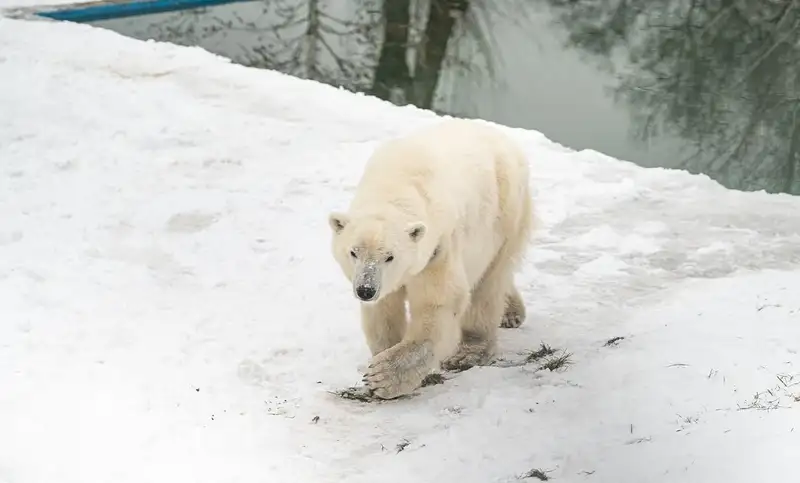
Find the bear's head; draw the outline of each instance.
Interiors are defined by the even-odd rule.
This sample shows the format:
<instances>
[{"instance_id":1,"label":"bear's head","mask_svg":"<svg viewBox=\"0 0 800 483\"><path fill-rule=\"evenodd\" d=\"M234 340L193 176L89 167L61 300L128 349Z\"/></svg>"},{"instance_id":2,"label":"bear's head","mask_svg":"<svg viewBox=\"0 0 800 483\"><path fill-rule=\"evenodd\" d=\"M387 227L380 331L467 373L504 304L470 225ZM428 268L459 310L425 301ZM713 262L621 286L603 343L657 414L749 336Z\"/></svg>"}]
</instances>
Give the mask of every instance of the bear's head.
<instances>
[{"instance_id":1,"label":"bear's head","mask_svg":"<svg viewBox=\"0 0 800 483\"><path fill-rule=\"evenodd\" d=\"M375 214L361 215L353 217L343 213L330 213L329 223L333 233L332 249L334 257L347 278L352 282L354 295L360 302L376 302L383 296L390 294L404 285L410 276L421 269L420 263L425 261L419 242L426 236L426 225L422 222L413 222L397 226L396 222L384 216Z\"/></svg>"}]
</instances>

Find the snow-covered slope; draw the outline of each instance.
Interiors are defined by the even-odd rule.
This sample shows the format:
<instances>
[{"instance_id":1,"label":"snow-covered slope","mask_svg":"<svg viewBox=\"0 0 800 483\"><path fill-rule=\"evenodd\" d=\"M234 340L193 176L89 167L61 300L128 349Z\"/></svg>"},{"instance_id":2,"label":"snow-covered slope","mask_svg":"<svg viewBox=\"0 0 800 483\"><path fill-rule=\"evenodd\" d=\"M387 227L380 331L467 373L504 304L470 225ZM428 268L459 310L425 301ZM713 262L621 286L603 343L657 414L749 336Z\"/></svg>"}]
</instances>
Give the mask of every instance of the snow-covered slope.
<instances>
[{"instance_id":1,"label":"snow-covered slope","mask_svg":"<svg viewBox=\"0 0 800 483\"><path fill-rule=\"evenodd\" d=\"M44 11L53 9L55 7L59 7L67 5L86 3L94 3L99 0L0 0L0 9L4 9L8 11L25 11L40 10Z\"/></svg>"},{"instance_id":2,"label":"snow-covered slope","mask_svg":"<svg viewBox=\"0 0 800 483\"><path fill-rule=\"evenodd\" d=\"M405 400L377 403L347 400L334 393L361 381L358 369L370 357L359 329L357 306L329 253L328 210L342 208L374 143L437 119L433 115L274 73L236 66L199 50L137 41L87 26L0 20L0 479L2 483L444 482L475 483L514 481L537 468L555 481L725 483L792 479L800 444L800 198L728 191L706 178L657 169L647 170L591 152L572 152L533 132L512 130L530 155L533 185L542 226L520 278L531 316L522 329L502 331L502 363L455 374ZM518 363L543 343L558 351L536 362ZM571 363L552 372L539 366L567 353Z\"/></svg>"}]
</instances>

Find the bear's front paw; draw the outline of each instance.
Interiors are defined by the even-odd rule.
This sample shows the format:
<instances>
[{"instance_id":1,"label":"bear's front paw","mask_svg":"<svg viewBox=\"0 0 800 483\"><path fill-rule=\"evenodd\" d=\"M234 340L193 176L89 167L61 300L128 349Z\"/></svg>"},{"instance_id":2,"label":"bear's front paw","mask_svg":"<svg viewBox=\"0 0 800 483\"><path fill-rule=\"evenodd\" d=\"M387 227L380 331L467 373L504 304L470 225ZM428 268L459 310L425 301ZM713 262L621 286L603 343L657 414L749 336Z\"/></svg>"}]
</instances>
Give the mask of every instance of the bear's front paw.
<instances>
[{"instance_id":1,"label":"bear's front paw","mask_svg":"<svg viewBox=\"0 0 800 483\"><path fill-rule=\"evenodd\" d=\"M432 352L425 344L409 342L396 345L374 356L364 376L363 381L376 397L383 399L392 399L409 394L418 388L431 368Z\"/></svg>"},{"instance_id":2,"label":"bear's front paw","mask_svg":"<svg viewBox=\"0 0 800 483\"><path fill-rule=\"evenodd\" d=\"M523 324L524 320L524 316L513 311L507 311L503 316L501 320L500 327L505 328L519 328Z\"/></svg>"},{"instance_id":3,"label":"bear's front paw","mask_svg":"<svg viewBox=\"0 0 800 483\"><path fill-rule=\"evenodd\" d=\"M444 370L459 372L467 370L475 366L485 365L489 363L492 356L492 352L487 344L461 344L454 355L442 361L441 366Z\"/></svg>"},{"instance_id":4,"label":"bear's front paw","mask_svg":"<svg viewBox=\"0 0 800 483\"><path fill-rule=\"evenodd\" d=\"M516 289L512 294L507 297L503 316L500 322L500 327L505 328L518 328L523 324L526 318L526 312L525 305Z\"/></svg>"}]
</instances>

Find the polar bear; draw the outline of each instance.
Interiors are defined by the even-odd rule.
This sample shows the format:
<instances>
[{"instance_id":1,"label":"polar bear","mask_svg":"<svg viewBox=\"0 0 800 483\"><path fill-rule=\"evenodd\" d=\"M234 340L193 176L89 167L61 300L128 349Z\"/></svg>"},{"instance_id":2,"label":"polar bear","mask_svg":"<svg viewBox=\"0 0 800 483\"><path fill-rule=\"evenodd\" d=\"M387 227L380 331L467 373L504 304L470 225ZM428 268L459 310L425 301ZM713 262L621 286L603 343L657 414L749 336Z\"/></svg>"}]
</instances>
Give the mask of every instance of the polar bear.
<instances>
[{"instance_id":1,"label":"polar bear","mask_svg":"<svg viewBox=\"0 0 800 483\"><path fill-rule=\"evenodd\" d=\"M518 327L525 320L525 305L514 283L514 272L523 257L533 226L532 200L529 191L529 169L523 152L510 138L485 122L449 118L378 146L366 164L348 211L329 213L329 223L332 230L332 252L360 304L362 328L373 357L363 379L368 389L378 398L391 399L414 392L429 372L441 365L445 370L465 369L488 361L495 351L497 327ZM406 301L410 318L407 322Z\"/></svg>"}]
</instances>

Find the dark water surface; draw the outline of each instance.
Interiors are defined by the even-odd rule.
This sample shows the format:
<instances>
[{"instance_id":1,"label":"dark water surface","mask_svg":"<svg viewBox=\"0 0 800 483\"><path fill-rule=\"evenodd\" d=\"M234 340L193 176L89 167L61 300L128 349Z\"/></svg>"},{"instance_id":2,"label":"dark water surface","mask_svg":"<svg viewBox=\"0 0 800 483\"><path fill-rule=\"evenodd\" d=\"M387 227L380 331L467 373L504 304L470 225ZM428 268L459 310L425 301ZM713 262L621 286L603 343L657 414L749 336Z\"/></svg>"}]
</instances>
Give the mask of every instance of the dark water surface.
<instances>
[{"instance_id":1,"label":"dark water surface","mask_svg":"<svg viewBox=\"0 0 800 483\"><path fill-rule=\"evenodd\" d=\"M399 104L409 103L453 115L484 118L513 126L539 130L555 141L576 149L589 148L642 165L681 168L710 176L729 188L800 194L800 77L800 0L392 0L385 3L378 0L261 0L187 11L93 22L131 37L197 45L246 65L271 69L376 95Z\"/></svg>"}]
</instances>

